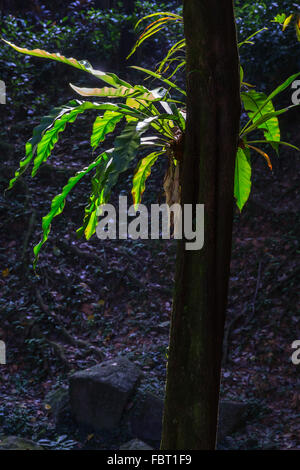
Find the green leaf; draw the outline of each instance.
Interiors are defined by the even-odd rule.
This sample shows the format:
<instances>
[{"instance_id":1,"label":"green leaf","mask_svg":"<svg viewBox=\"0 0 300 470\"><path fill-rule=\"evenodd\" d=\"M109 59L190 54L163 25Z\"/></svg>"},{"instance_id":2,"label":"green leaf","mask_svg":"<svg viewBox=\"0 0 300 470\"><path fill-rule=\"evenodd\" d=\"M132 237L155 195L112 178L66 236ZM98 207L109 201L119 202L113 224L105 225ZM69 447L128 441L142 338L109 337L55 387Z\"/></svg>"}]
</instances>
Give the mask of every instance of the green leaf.
<instances>
[{"instance_id":1,"label":"green leaf","mask_svg":"<svg viewBox=\"0 0 300 470\"><path fill-rule=\"evenodd\" d=\"M130 53L127 57L127 59L131 57L135 52L138 47L140 47L143 42L147 39L148 39L155 34L156 34L167 26L170 21L177 21L172 18L167 17L163 19L162 18L157 20L149 25L141 35L138 39L136 43Z\"/></svg>"},{"instance_id":2,"label":"green leaf","mask_svg":"<svg viewBox=\"0 0 300 470\"><path fill-rule=\"evenodd\" d=\"M92 188L89 205L85 209L85 214L83 222L83 226L77 230L77 236L80 237L84 234L88 241L95 232L98 220L97 213L98 207L107 202L109 195L108 195L106 200L105 198L104 193L105 183L107 176L108 170L111 163L110 155L103 155L102 161L96 169L96 172L91 181ZM111 153L113 150L111 148Z\"/></svg>"},{"instance_id":3,"label":"green leaf","mask_svg":"<svg viewBox=\"0 0 300 470\"><path fill-rule=\"evenodd\" d=\"M54 197L51 204L51 208L48 214L42 218L42 223L43 235L41 241L34 248L35 259L34 262L34 268L35 268L42 245L47 241L50 231L53 218L62 213L65 205L65 201L67 196L77 183L88 173L96 167L102 162L103 156L108 156L109 151L107 151L97 157L89 166L78 172L74 176L70 178L60 194Z\"/></svg>"},{"instance_id":4,"label":"green leaf","mask_svg":"<svg viewBox=\"0 0 300 470\"><path fill-rule=\"evenodd\" d=\"M123 132L115 139L114 145L115 149L113 155L112 170L117 172L118 174L127 170L129 166L129 164L135 157L139 148L141 140L141 136L147 131L153 122L158 119L158 116L152 116L137 123L128 123L125 128Z\"/></svg>"},{"instance_id":5,"label":"green leaf","mask_svg":"<svg viewBox=\"0 0 300 470\"><path fill-rule=\"evenodd\" d=\"M280 93L290 86L293 81L299 76L300 76L300 72L291 76L287 79L272 92L268 97L268 101L271 100Z\"/></svg>"},{"instance_id":6,"label":"green leaf","mask_svg":"<svg viewBox=\"0 0 300 470\"><path fill-rule=\"evenodd\" d=\"M77 235L80 236L84 233L86 237L90 238L95 233L96 227L96 220L97 211L100 205L106 203L109 199L111 191L118 179L119 174L127 170L133 160L136 156L141 143L141 135L148 130L152 121L156 120L158 116L153 116L141 122L131 122L127 123L124 129L114 142L114 149L111 155L112 157L106 166L101 165L97 170L95 177L92 181L92 192L89 205L85 210L85 215L82 227L77 230Z\"/></svg>"},{"instance_id":7,"label":"green leaf","mask_svg":"<svg viewBox=\"0 0 300 470\"><path fill-rule=\"evenodd\" d=\"M298 19L295 25L296 35L299 42L300 42L300 20Z\"/></svg>"},{"instance_id":8,"label":"green leaf","mask_svg":"<svg viewBox=\"0 0 300 470\"><path fill-rule=\"evenodd\" d=\"M240 82L241 86L243 84L244 76L244 71L242 66L240 66Z\"/></svg>"},{"instance_id":9,"label":"green leaf","mask_svg":"<svg viewBox=\"0 0 300 470\"><path fill-rule=\"evenodd\" d=\"M286 18L283 23L282 30L283 31L285 31L286 27L287 28L291 21L294 15L292 14Z\"/></svg>"},{"instance_id":10,"label":"green leaf","mask_svg":"<svg viewBox=\"0 0 300 470\"><path fill-rule=\"evenodd\" d=\"M234 190L234 194L238 208L239 208L241 212L243 208L249 197L251 190L251 174L250 153L248 149L243 149L239 147L237 152L236 159L235 167Z\"/></svg>"},{"instance_id":11,"label":"green leaf","mask_svg":"<svg viewBox=\"0 0 300 470\"><path fill-rule=\"evenodd\" d=\"M271 160L268 154L259 148L256 147L249 144L249 142L247 142L246 147L251 149L255 151L260 155L264 157L267 162L269 168L272 172L273 168L272 165Z\"/></svg>"},{"instance_id":12,"label":"green leaf","mask_svg":"<svg viewBox=\"0 0 300 470\"><path fill-rule=\"evenodd\" d=\"M117 106L109 103L101 103L81 102L77 100L72 100L68 105L63 108L61 112L54 120L51 126L45 132L37 146L37 155L34 161L34 166L32 172L32 176L35 176L42 163L46 161L58 140L58 134L63 131L64 131L67 123L73 123L76 119L78 115L88 110L94 109L103 110L114 110L119 108Z\"/></svg>"},{"instance_id":13,"label":"green leaf","mask_svg":"<svg viewBox=\"0 0 300 470\"><path fill-rule=\"evenodd\" d=\"M147 19L152 18L156 16L161 16L162 18L166 16L175 18L176 19L180 22L183 22L183 20L182 16L166 11L168 12L162 11L164 12L158 12L147 15L143 17L136 23L135 28L135 29L139 26L141 22L145 21Z\"/></svg>"},{"instance_id":14,"label":"green leaf","mask_svg":"<svg viewBox=\"0 0 300 470\"><path fill-rule=\"evenodd\" d=\"M40 49L36 49L30 50L26 48L21 48L10 42L2 38L3 41L17 51L26 55L27 55L54 60L71 66L91 74L106 83L112 86L117 88L120 86L131 87L130 84L122 80L113 73L106 73L102 71L94 69L90 63L84 60L80 61L74 58L67 58L59 53L50 53L46 51Z\"/></svg>"},{"instance_id":15,"label":"green leaf","mask_svg":"<svg viewBox=\"0 0 300 470\"><path fill-rule=\"evenodd\" d=\"M137 41L127 58L128 59L145 40L165 27L171 22L183 23L183 19L182 16L173 13L167 12L158 12L145 16L139 20L135 26L135 29L144 21L150 18L159 17L158 19L147 26Z\"/></svg>"},{"instance_id":16,"label":"green leaf","mask_svg":"<svg viewBox=\"0 0 300 470\"><path fill-rule=\"evenodd\" d=\"M135 171L133 179L133 185L132 190L133 202L136 209L139 203L140 205L142 195L145 189L145 184L148 177L150 176L152 167L156 161L159 155L163 154L165 152L163 151L159 152L154 152L150 154L141 160L139 162Z\"/></svg>"},{"instance_id":17,"label":"green leaf","mask_svg":"<svg viewBox=\"0 0 300 470\"><path fill-rule=\"evenodd\" d=\"M249 125L251 121L249 121L245 127L241 130L240 136L242 137L258 128L259 126L269 120L276 116L277 116L282 114L299 105L292 105L277 111L276 111L272 113L268 113L259 118L251 125Z\"/></svg>"},{"instance_id":18,"label":"green leaf","mask_svg":"<svg viewBox=\"0 0 300 470\"><path fill-rule=\"evenodd\" d=\"M181 39L181 40L177 42L171 47L162 61L160 62L158 70L159 73L162 72L162 71L168 62L170 62L172 56L182 49L186 46L186 42L185 39Z\"/></svg>"},{"instance_id":19,"label":"green leaf","mask_svg":"<svg viewBox=\"0 0 300 470\"><path fill-rule=\"evenodd\" d=\"M284 13L280 13L282 14L277 14L272 21L273 22L281 24L283 24L286 18L286 14Z\"/></svg>"},{"instance_id":20,"label":"green leaf","mask_svg":"<svg viewBox=\"0 0 300 470\"><path fill-rule=\"evenodd\" d=\"M24 173L33 159L36 152L38 143L40 142L47 129L52 125L55 120L63 111L64 107L59 107L53 108L49 115L43 117L40 124L34 128L33 133L33 137L26 143L25 148L25 157L21 160L19 164L19 169L15 173L14 177L10 180L9 184L8 189L11 189L20 176Z\"/></svg>"},{"instance_id":21,"label":"green leaf","mask_svg":"<svg viewBox=\"0 0 300 470\"><path fill-rule=\"evenodd\" d=\"M280 85L268 96L266 100L259 109L252 117L252 121L254 121L256 117L268 103L270 101L274 98L280 93L290 86L293 81L300 75L300 72L291 76L287 79ZM241 132L241 136L242 135L249 132L249 128L251 127L251 130L255 129L255 126L251 126L250 127L250 122L248 122ZM282 114L282 113L287 111L293 107L291 106L279 111L276 115ZM264 122L267 120L262 118L262 120L260 123ZM247 132L245 132L246 130L247 128ZM274 116L269 116L272 117Z\"/></svg>"},{"instance_id":22,"label":"green leaf","mask_svg":"<svg viewBox=\"0 0 300 470\"><path fill-rule=\"evenodd\" d=\"M176 117L176 122L180 129L184 132L186 127L186 123L185 114L179 109L178 108L175 103L171 103L170 101L169 105L171 110L173 114L171 115ZM163 103L162 101L161 104Z\"/></svg>"},{"instance_id":23,"label":"green leaf","mask_svg":"<svg viewBox=\"0 0 300 470\"><path fill-rule=\"evenodd\" d=\"M116 126L120 121L123 117L123 115L119 113L112 111L106 111L103 116L98 116L95 121L93 127L91 138L91 145L94 149L98 146L100 142L103 142L107 134L113 132Z\"/></svg>"},{"instance_id":24,"label":"green leaf","mask_svg":"<svg viewBox=\"0 0 300 470\"><path fill-rule=\"evenodd\" d=\"M140 145L140 141L142 134L148 130L153 120L157 120L157 116L153 116L137 123L133 122L128 123L120 135L115 138L114 145L114 151L112 155L112 163L109 169L109 174L106 183L105 194L109 194L113 186L116 184L119 174L127 170L130 164L136 156Z\"/></svg>"},{"instance_id":25,"label":"green leaf","mask_svg":"<svg viewBox=\"0 0 300 470\"><path fill-rule=\"evenodd\" d=\"M36 152L38 154L34 160L34 165L31 176L35 176L41 164L46 161L58 139L58 134L64 130L67 123L74 122L78 115L88 110L98 110L109 111L125 115L129 114L139 118L144 115L136 114L131 108L121 104L103 103L84 102L77 100L71 100L68 104L58 108L54 108L49 115L44 117L41 121L41 124L34 129L32 138L26 143L26 156L20 161L19 168L9 183L8 189L11 189L19 177L26 171Z\"/></svg>"},{"instance_id":26,"label":"green leaf","mask_svg":"<svg viewBox=\"0 0 300 470\"><path fill-rule=\"evenodd\" d=\"M146 88L139 86L129 87L121 86L117 88L110 87L98 88L81 88L74 85L70 83L71 88L77 93L83 96L94 96L98 97L119 98L125 98L130 97L148 101L155 101L159 99L165 95L166 91L162 88L158 88L154 90L147 90Z\"/></svg>"},{"instance_id":27,"label":"green leaf","mask_svg":"<svg viewBox=\"0 0 300 470\"><path fill-rule=\"evenodd\" d=\"M240 43L238 45L239 48L246 44L255 44L251 41L250 40L255 36L263 31L269 30L268 29L267 27L263 27L263 28L255 32L248 37Z\"/></svg>"},{"instance_id":28,"label":"green leaf","mask_svg":"<svg viewBox=\"0 0 300 470\"><path fill-rule=\"evenodd\" d=\"M267 114L273 114L273 116L266 121L262 123L257 125L257 127L263 130L265 138L270 141L275 142L280 142L280 131L278 118L274 115L275 111L272 101L270 99L267 103L267 96L263 93L251 90L246 92L241 92L241 98L243 102L246 111L248 115L250 120L254 119L253 120L254 125L259 119ZM273 144L276 150L278 149L278 144Z\"/></svg>"},{"instance_id":29,"label":"green leaf","mask_svg":"<svg viewBox=\"0 0 300 470\"><path fill-rule=\"evenodd\" d=\"M285 146L289 147L295 150L300 151L300 148L289 143L282 141L275 142L263 140L255 140L251 141L247 141L248 144L261 143L273 145L271 144L274 143Z\"/></svg>"},{"instance_id":30,"label":"green leaf","mask_svg":"<svg viewBox=\"0 0 300 470\"><path fill-rule=\"evenodd\" d=\"M130 67L143 72L150 76L151 76L160 80L170 87L177 90L179 92L184 95L186 95L186 92L175 84L175 83L163 77L159 74L147 69L140 67L136 66L132 66Z\"/></svg>"}]
</instances>

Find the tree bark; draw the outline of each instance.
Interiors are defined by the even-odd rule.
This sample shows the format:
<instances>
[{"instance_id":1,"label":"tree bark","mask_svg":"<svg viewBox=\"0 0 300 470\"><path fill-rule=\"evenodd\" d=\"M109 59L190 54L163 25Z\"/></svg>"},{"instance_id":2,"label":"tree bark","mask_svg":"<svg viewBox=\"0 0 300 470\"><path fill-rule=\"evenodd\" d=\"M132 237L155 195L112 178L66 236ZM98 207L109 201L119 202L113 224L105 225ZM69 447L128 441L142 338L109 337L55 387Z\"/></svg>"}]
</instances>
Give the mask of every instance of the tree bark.
<instances>
[{"instance_id":1,"label":"tree bark","mask_svg":"<svg viewBox=\"0 0 300 470\"><path fill-rule=\"evenodd\" d=\"M233 212L234 167L239 135L240 105L239 60L232 0L184 0L184 25L186 41L187 121L182 177L182 204L205 204L204 245L202 250L186 251L184 239L178 246L175 281L175 291L171 324L163 430L161 449L167 450L186 449L194 450L215 449L216 442L222 348L231 254Z\"/></svg>"}]
</instances>

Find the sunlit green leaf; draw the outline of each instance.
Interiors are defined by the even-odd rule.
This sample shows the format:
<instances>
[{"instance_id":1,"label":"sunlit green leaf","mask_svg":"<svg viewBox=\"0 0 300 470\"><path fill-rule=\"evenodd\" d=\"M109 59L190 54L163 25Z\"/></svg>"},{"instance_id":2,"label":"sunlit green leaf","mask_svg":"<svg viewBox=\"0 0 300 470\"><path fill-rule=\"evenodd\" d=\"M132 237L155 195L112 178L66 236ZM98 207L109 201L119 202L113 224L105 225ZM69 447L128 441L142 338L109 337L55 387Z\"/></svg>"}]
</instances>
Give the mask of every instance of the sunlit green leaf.
<instances>
[{"instance_id":1,"label":"sunlit green leaf","mask_svg":"<svg viewBox=\"0 0 300 470\"><path fill-rule=\"evenodd\" d=\"M40 142L47 129L52 125L55 120L63 111L64 107L55 107L47 116L43 117L40 124L34 128L33 133L33 137L26 143L25 150L25 157L21 160L19 164L19 169L15 173L14 177L10 180L9 184L8 189L11 189L20 176L24 173L30 164L33 159L36 152L38 143Z\"/></svg>"},{"instance_id":2,"label":"sunlit green leaf","mask_svg":"<svg viewBox=\"0 0 300 470\"><path fill-rule=\"evenodd\" d=\"M43 244L47 241L50 231L53 218L60 214L63 210L65 205L65 201L67 196L77 183L88 173L100 164L104 155L108 156L108 151L102 154L95 159L89 166L80 171L74 176L70 178L60 194L54 197L51 204L51 208L48 214L43 217L42 223L43 235L41 241L34 248L35 259L34 264L35 268L37 261L40 250Z\"/></svg>"},{"instance_id":3,"label":"sunlit green leaf","mask_svg":"<svg viewBox=\"0 0 300 470\"><path fill-rule=\"evenodd\" d=\"M151 169L158 157L160 155L164 153L163 151L159 152L154 152L145 157L139 162L134 174L133 181L132 194L133 198L133 202L136 208L141 201L142 195L145 189L145 184L147 179L151 173Z\"/></svg>"},{"instance_id":4,"label":"sunlit green leaf","mask_svg":"<svg viewBox=\"0 0 300 470\"><path fill-rule=\"evenodd\" d=\"M265 144L269 144L271 145L272 143L281 145L289 147L295 150L300 151L300 148L292 144L282 141L276 142L261 140L253 140L251 141L247 141L248 144L261 143Z\"/></svg>"},{"instance_id":5,"label":"sunlit green leaf","mask_svg":"<svg viewBox=\"0 0 300 470\"><path fill-rule=\"evenodd\" d=\"M135 66L131 66L131 68L133 68L143 72L152 77L162 81L163 82L170 87L175 89L179 92L184 95L186 95L186 92L175 84L176 83L169 81L171 80L166 79L159 74L147 69L141 67Z\"/></svg>"},{"instance_id":6,"label":"sunlit green leaf","mask_svg":"<svg viewBox=\"0 0 300 470\"><path fill-rule=\"evenodd\" d=\"M111 73L106 73L102 71L94 69L90 63L84 60L80 61L74 58L67 58L59 53L50 53L46 51L40 49L36 49L30 50L26 48L19 47L16 45L4 39L1 39L6 43L17 51L26 55L27 55L54 60L71 66L91 74L96 77L100 79L104 82L114 87L124 86L126 87L130 87L130 84L120 79L115 74Z\"/></svg>"},{"instance_id":7,"label":"sunlit green leaf","mask_svg":"<svg viewBox=\"0 0 300 470\"><path fill-rule=\"evenodd\" d=\"M239 208L241 212L243 208L249 197L251 190L251 172L250 153L248 149L243 149L239 147L236 157L235 169L234 188L234 194L238 208Z\"/></svg>"},{"instance_id":8,"label":"sunlit green leaf","mask_svg":"<svg viewBox=\"0 0 300 470\"><path fill-rule=\"evenodd\" d=\"M100 142L103 142L107 134L113 132L116 126L120 121L123 117L123 115L114 111L106 111L103 116L98 116L95 121L93 127L91 138L91 145L94 149L98 146Z\"/></svg>"},{"instance_id":9,"label":"sunlit green leaf","mask_svg":"<svg viewBox=\"0 0 300 470\"><path fill-rule=\"evenodd\" d=\"M284 32L286 28L287 28L291 21L294 15L292 14L289 16L284 20L282 29Z\"/></svg>"},{"instance_id":10,"label":"sunlit green leaf","mask_svg":"<svg viewBox=\"0 0 300 470\"><path fill-rule=\"evenodd\" d=\"M270 100L264 105L267 100L267 96L263 93L252 90L241 93L241 97L246 111L251 121L253 119L254 125L262 117L267 114L273 114L273 116L266 121L262 123L257 125L257 127L263 130L265 138L270 141L275 142L280 141L280 131L278 119L276 115L274 115L275 110L272 101ZM277 150L279 144L273 144Z\"/></svg>"},{"instance_id":11,"label":"sunlit green leaf","mask_svg":"<svg viewBox=\"0 0 300 470\"><path fill-rule=\"evenodd\" d=\"M137 87L129 87L121 86L117 88L110 87L98 88L81 88L74 85L70 84L71 88L75 91L82 96L108 97L109 98L125 98L130 97L148 101L154 101L164 96L165 92L162 88L150 91L145 88L139 86Z\"/></svg>"},{"instance_id":12,"label":"sunlit green leaf","mask_svg":"<svg viewBox=\"0 0 300 470\"><path fill-rule=\"evenodd\" d=\"M89 204L85 211L85 215L83 225L77 231L77 235L80 236L84 233L88 240L95 232L97 223L97 214L98 208L109 200L110 194L112 189L116 183L120 174L128 169L135 157L140 146L142 134L148 130L152 122L157 119L157 116L153 116L142 121L127 123L123 131L116 138L114 142L114 149L111 154L111 158L105 165L101 164L97 170L95 176L92 180L92 192Z\"/></svg>"},{"instance_id":13,"label":"sunlit green leaf","mask_svg":"<svg viewBox=\"0 0 300 470\"><path fill-rule=\"evenodd\" d=\"M66 124L74 122L79 115L87 110L95 109L102 110L114 110L119 108L109 103L101 103L81 102L73 99L69 104L62 108L60 114L55 118L53 122L45 132L37 146L36 155L32 172L32 176L35 176L41 164L46 161L55 145L58 140L59 133L65 130Z\"/></svg>"},{"instance_id":14,"label":"sunlit green leaf","mask_svg":"<svg viewBox=\"0 0 300 470\"><path fill-rule=\"evenodd\" d=\"M285 113L298 105L292 105L272 113L268 113L259 118L252 124L251 123L250 125L251 121L243 128L240 134L241 138L242 137L251 132L257 129L258 127L274 117L278 116Z\"/></svg>"}]
</instances>

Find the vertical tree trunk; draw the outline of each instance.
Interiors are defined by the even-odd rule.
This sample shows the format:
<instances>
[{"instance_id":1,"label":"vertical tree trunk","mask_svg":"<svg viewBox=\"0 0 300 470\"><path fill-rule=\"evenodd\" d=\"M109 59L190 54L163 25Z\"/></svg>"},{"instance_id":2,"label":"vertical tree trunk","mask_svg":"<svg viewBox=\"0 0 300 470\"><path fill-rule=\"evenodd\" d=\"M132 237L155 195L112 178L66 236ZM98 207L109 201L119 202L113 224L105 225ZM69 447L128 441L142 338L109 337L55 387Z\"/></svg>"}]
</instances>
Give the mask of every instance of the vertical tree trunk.
<instances>
[{"instance_id":1,"label":"vertical tree trunk","mask_svg":"<svg viewBox=\"0 0 300 470\"><path fill-rule=\"evenodd\" d=\"M182 203L205 204L205 238L203 250L186 252L183 240L178 247L174 298L170 336L165 405L161 449L215 449L216 438L222 347L230 263L232 234L234 170L239 131L240 109L239 62L232 0L184 0L184 22L187 58L187 125L182 173Z\"/></svg>"}]
</instances>

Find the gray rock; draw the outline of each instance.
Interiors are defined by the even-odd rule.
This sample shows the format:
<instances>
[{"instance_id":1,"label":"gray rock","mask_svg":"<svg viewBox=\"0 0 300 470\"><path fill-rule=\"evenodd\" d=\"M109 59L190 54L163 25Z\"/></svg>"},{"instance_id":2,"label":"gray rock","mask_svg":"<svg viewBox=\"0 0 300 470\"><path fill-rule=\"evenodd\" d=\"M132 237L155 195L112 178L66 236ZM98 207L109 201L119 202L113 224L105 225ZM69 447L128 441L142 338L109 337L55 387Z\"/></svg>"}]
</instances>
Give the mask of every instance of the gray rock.
<instances>
[{"instance_id":1,"label":"gray rock","mask_svg":"<svg viewBox=\"0 0 300 470\"><path fill-rule=\"evenodd\" d=\"M134 436L142 440L161 441L163 410L164 404L162 399L156 397L149 393L143 394L138 394L135 398L135 404L128 415L127 421L128 421L129 432ZM218 434L217 441L219 442L246 424L249 413L249 404L241 402L222 400L220 404Z\"/></svg>"},{"instance_id":2,"label":"gray rock","mask_svg":"<svg viewBox=\"0 0 300 470\"><path fill-rule=\"evenodd\" d=\"M164 404L163 400L147 392L143 393L139 392L134 400L135 404L129 413L127 419L130 433L140 439L159 441L161 440L163 410Z\"/></svg>"},{"instance_id":3,"label":"gray rock","mask_svg":"<svg viewBox=\"0 0 300 470\"><path fill-rule=\"evenodd\" d=\"M133 439L128 442L122 445L119 450L153 450L153 448L149 446L145 443L142 441L138 439Z\"/></svg>"},{"instance_id":4,"label":"gray rock","mask_svg":"<svg viewBox=\"0 0 300 470\"><path fill-rule=\"evenodd\" d=\"M44 400L45 405L50 405L50 413L53 417L56 424L62 424L65 422L66 418L70 413L70 400L68 387L67 389L62 387L55 390L51 390L46 396Z\"/></svg>"},{"instance_id":5,"label":"gray rock","mask_svg":"<svg viewBox=\"0 0 300 470\"><path fill-rule=\"evenodd\" d=\"M113 430L119 426L123 412L126 406L128 400L135 390L141 375L140 369L134 364L124 358L118 357L118 358L106 361L98 365L82 371L77 372L70 377L70 400L72 413L75 419L78 423L83 424L97 430Z\"/></svg>"},{"instance_id":6,"label":"gray rock","mask_svg":"<svg viewBox=\"0 0 300 470\"><path fill-rule=\"evenodd\" d=\"M250 407L248 403L233 401L226 400L222 400L220 403L218 430L217 440L218 442L222 441L225 437L230 435L241 427L246 424L249 413L249 409Z\"/></svg>"},{"instance_id":7,"label":"gray rock","mask_svg":"<svg viewBox=\"0 0 300 470\"><path fill-rule=\"evenodd\" d=\"M30 440L22 438L15 436L9 436L5 437L1 437L0 444L0 450L43 450L43 447L42 447Z\"/></svg>"}]
</instances>

